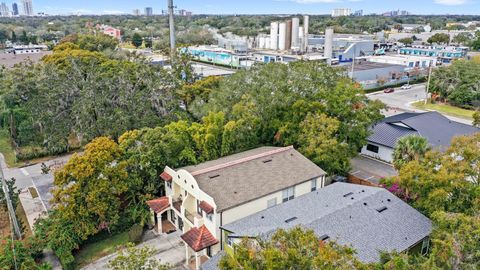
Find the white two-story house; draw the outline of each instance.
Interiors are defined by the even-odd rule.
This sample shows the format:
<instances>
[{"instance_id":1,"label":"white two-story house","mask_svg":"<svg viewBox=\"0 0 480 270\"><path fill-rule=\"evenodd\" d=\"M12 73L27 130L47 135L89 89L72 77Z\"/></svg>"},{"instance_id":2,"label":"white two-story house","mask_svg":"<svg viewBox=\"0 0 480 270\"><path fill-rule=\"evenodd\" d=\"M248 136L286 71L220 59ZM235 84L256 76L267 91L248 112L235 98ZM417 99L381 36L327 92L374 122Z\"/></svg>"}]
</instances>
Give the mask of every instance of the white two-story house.
<instances>
[{"instance_id":1,"label":"white two-story house","mask_svg":"<svg viewBox=\"0 0 480 270\"><path fill-rule=\"evenodd\" d=\"M298 196L323 188L326 184L326 173L312 162L290 146L281 148L277 147L262 147L192 166L176 169L166 167L161 177L165 182L165 196L148 202L158 232L167 232L171 230L179 230L183 233L181 237L186 245L186 264L190 263L193 258L196 270L207 259L221 250L223 241L220 227L260 211L293 199Z\"/></svg>"}]
</instances>

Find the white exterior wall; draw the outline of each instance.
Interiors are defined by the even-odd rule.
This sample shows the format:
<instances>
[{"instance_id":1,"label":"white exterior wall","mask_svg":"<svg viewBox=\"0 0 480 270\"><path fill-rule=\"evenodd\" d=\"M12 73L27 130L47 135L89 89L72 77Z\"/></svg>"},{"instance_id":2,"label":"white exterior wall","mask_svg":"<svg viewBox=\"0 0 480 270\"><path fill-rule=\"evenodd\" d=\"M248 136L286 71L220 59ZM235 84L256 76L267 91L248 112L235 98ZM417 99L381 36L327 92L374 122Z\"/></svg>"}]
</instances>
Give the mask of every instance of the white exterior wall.
<instances>
[{"instance_id":1,"label":"white exterior wall","mask_svg":"<svg viewBox=\"0 0 480 270\"><path fill-rule=\"evenodd\" d=\"M379 149L378 153L375 153L367 150L367 146L363 146L361 152L361 154L375 158L386 162L391 163L393 162L393 149L388 147L372 143L368 143L379 147Z\"/></svg>"},{"instance_id":2,"label":"white exterior wall","mask_svg":"<svg viewBox=\"0 0 480 270\"><path fill-rule=\"evenodd\" d=\"M276 198L277 204L282 203L283 196L283 190L282 190L246 203L225 211L223 212L222 217L222 221L223 225L228 224L237 220L253 214L263 210L267 208L267 204L270 199ZM311 192L311 181L306 181L306 182L299 184L294 187L295 191L295 198L305 194ZM317 178L317 189L322 188L326 177Z\"/></svg>"},{"instance_id":3,"label":"white exterior wall","mask_svg":"<svg viewBox=\"0 0 480 270\"><path fill-rule=\"evenodd\" d=\"M287 24L283 22L279 24L279 37L278 44L279 42L278 49L280 50L284 50L286 49L285 44L286 44Z\"/></svg>"}]
</instances>

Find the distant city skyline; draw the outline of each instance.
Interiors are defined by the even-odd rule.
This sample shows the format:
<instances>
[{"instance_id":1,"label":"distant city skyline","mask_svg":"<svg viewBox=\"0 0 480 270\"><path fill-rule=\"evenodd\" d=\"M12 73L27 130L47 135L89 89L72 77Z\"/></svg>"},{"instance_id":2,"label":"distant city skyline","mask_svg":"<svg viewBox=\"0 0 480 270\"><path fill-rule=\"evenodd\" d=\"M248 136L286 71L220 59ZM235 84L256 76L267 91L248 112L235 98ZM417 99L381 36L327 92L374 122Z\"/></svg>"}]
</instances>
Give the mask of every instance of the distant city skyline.
<instances>
[{"instance_id":1,"label":"distant city skyline","mask_svg":"<svg viewBox=\"0 0 480 270\"><path fill-rule=\"evenodd\" d=\"M418 1L410 0L396 1L374 0L244 0L240 1L220 0L178 0L174 2L178 9L185 9L191 11L195 14L306 14L331 14L334 8L347 8L353 10L363 10L364 15L375 13L379 14L393 10L406 10L413 14L425 15L436 14L480 15L480 0L424 0ZM152 7L154 14L161 14L161 10L167 10L167 0L141 0L135 1L119 0L115 1L111 0L100 1L96 0L69 1L59 0L32 0L35 7L35 13L42 12L53 15L86 14L132 14L133 10L138 9L143 12L146 7ZM22 1L0 0L0 2L5 2L10 8L13 2L21 5Z\"/></svg>"}]
</instances>

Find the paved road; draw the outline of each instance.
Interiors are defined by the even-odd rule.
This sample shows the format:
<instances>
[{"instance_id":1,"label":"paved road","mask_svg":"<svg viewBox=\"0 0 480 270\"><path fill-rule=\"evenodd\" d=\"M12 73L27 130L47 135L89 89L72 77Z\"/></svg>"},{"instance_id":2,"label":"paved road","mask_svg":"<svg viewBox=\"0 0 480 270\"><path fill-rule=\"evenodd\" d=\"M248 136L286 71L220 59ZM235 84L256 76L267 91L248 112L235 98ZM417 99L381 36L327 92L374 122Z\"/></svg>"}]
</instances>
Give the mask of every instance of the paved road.
<instances>
[{"instance_id":1,"label":"paved road","mask_svg":"<svg viewBox=\"0 0 480 270\"><path fill-rule=\"evenodd\" d=\"M411 106L411 103L416 102L414 101L424 100L426 96L425 90L426 84L422 84L412 85L412 88L407 90L403 90L399 88L395 88L395 92L391 93L378 92L369 94L366 95L373 100L379 100L386 104L390 108L385 112L384 112L386 116L389 116L401 113L406 111L409 112L425 112L425 111L417 109ZM448 118L454 121L462 123L471 125L472 121L456 117L445 115Z\"/></svg>"},{"instance_id":2,"label":"paved road","mask_svg":"<svg viewBox=\"0 0 480 270\"><path fill-rule=\"evenodd\" d=\"M183 267L185 260L185 248L183 243L180 238L181 233L178 231L173 233L165 235L165 234L160 235L152 239L140 244L139 247L146 246L150 247L156 251L156 253L153 257L158 260L162 263L168 264L174 267L174 269L186 269ZM94 270L107 269L108 262L113 259L119 255L115 253L104 257L82 268L82 270Z\"/></svg>"}]
</instances>

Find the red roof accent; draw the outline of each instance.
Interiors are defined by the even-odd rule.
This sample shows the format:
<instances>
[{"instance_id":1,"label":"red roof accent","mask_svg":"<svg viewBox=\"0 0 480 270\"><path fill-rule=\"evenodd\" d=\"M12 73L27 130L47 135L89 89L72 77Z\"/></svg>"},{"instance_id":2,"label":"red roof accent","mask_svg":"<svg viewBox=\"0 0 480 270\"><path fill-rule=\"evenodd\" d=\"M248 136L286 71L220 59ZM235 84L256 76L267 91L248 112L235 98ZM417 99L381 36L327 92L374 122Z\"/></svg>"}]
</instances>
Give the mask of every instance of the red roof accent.
<instances>
[{"instance_id":1,"label":"red roof accent","mask_svg":"<svg viewBox=\"0 0 480 270\"><path fill-rule=\"evenodd\" d=\"M219 242L209 231L204 224L199 228L193 228L182 235L181 236L182 240L186 243L196 252L200 251L208 247L216 244Z\"/></svg>"},{"instance_id":2,"label":"red roof accent","mask_svg":"<svg viewBox=\"0 0 480 270\"><path fill-rule=\"evenodd\" d=\"M149 207L156 213L160 213L170 207L170 205L168 197L164 196L156 199L150 200L146 202Z\"/></svg>"},{"instance_id":3,"label":"red roof accent","mask_svg":"<svg viewBox=\"0 0 480 270\"><path fill-rule=\"evenodd\" d=\"M214 207L213 207L205 201L201 201L199 205L199 209L200 208L208 214L212 214L214 211Z\"/></svg>"},{"instance_id":4,"label":"red roof accent","mask_svg":"<svg viewBox=\"0 0 480 270\"><path fill-rule=\"evenodd\" d=\"M163 180L168 182L172 180L172 176L168 174L168 173L164 171L164 172L161 173L160 176Z\"/></svg>"}]
</instances>

